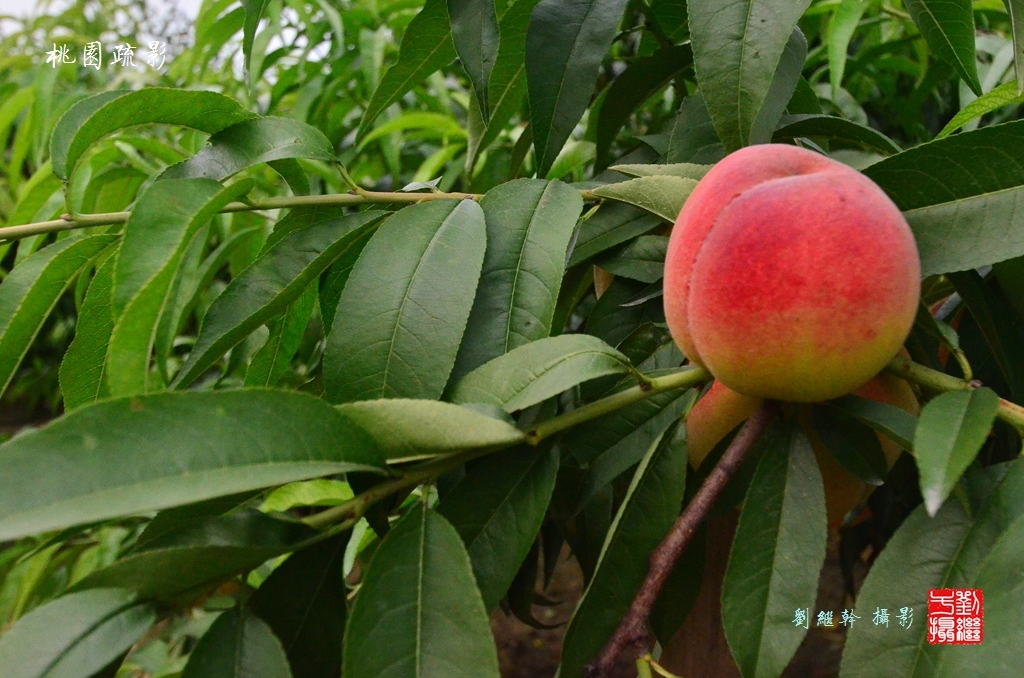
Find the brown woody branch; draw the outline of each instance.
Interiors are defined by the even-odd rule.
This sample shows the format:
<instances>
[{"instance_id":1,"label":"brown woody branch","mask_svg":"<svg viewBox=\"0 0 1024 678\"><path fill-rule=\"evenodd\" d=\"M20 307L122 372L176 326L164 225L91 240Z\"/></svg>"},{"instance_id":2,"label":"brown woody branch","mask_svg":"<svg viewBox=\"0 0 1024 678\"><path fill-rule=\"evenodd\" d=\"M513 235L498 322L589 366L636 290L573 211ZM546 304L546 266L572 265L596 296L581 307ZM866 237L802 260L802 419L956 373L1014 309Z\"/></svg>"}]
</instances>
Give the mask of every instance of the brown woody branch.
<instances>
[{"instance_id":1,"label":"brown woody branch","mask_svg":"<svg viewBox=\"0 0 1024 678\"><path fill-rule=\"evenodd\" d=\"M637 657L647 650L648 636L648 618L656 599L675 564L695 532L738 469L779 408L773 401L764 401L755 413L748 419L665 538L651 556L649 573L625 617L594 663L587 667L587 678L603 678L609 675L619 654L628 648L632 648Z\"/></svg>"}]
</instances>

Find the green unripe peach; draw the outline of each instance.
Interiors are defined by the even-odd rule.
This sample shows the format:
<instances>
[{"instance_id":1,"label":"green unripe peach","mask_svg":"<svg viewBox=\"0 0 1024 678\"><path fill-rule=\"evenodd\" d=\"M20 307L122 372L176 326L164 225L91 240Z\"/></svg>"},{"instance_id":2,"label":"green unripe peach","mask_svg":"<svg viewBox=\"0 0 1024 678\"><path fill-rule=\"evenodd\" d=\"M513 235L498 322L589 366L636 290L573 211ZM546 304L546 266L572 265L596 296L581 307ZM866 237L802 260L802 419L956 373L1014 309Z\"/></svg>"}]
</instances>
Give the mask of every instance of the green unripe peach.
<instances>
[{"instance_id":1,"label":"green unripe peach","mask_svg":"<svg viewBox=\"0 0 1024 678\"><path fill-rule=\"evenodd\" d=\"M920 265L914 238L900 211L877 185L855 170L813 152L786 145L767 144L745 148L720 161L695 187L674 225L667 252L664 285L665 316L674 340L692 361L705 367L728 388L745 395L794 402L817 402L849 393L872 378L896 354L912 327L919 298Z\"/></svg>"}]
</instances>

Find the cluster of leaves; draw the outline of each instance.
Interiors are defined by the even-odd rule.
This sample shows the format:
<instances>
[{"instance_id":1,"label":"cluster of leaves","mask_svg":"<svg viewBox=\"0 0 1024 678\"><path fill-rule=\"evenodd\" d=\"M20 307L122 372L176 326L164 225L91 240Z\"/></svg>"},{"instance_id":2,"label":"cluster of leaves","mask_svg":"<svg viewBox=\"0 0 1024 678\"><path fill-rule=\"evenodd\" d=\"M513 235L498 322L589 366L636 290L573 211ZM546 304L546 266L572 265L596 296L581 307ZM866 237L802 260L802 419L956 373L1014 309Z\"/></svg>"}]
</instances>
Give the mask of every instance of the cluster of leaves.
<instances>
[{"instance_id":1,"label":"cluster of leaves","mask_svg":"<svg viewBox=\"0 0 1024 678\"><path fill-rule=\"evenodd\" d=\"M4 38L0 213L9 227L73 216L1 247L0 386L23 401L36 388L67 411L58 420L0 445L0 615L0 664L16 676L261 676L498 675L487 615L500 606L529 624L564 543L579 561L588 586L565 634L560 676L579 676L611 635L646 575L647 559L723 450L690 469L684 420L708 375L688 366L664 327L660 294L668 226L709 166L737 147L770 141L801 144L862 168L904 210L922 253L924 304L906 349L928 372L921 416L852 396L814 409L816 434L845 470L874 485L873 517L843 531L851 554L889 541L859 593L856 610L910 605L919 624L899 633L862 624L850 631L843 676L960 675L965 656L925 644L925 594L928 587L984 587L987 642L968 658L994 672L1015 660L1024 522L1018 432L995 417L1024 398L1024 237L1017 205L1024 197L1024 122L1014 121L1020 101L1014 17L1000 3L809 1L578 0L330 2L204 2L190 47L176 53L166 72L111 79L33 61L41 35L79 44L118 30L119 5L80 4ZM803 638L792 610L812 607L827 538L823 478L804 432L789 420L775 424L715 510L744 505L721 599L726 635L742 675L780 675ZM665 642L682 624L701 584L700 539L672 574L650 621ZM910 452L887 471L874 430Z\"/></svg>"}]
</instances>

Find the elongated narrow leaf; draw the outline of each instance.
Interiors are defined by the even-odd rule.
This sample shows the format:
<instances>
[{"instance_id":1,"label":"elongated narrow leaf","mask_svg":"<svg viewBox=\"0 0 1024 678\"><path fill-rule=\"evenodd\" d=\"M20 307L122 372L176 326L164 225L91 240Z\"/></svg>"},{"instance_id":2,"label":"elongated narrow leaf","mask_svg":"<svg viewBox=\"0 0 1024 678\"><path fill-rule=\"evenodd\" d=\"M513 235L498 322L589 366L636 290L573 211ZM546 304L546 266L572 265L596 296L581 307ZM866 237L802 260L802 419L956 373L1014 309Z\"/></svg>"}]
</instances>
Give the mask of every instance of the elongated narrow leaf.
<instances>
[{"instance_id":1,"label":"elongated narrow leaf","mask_svg":"<svg viewBox=\"0 0 1024 678\"><path fill-rule=\"evenodd\" d=\"M324 357L324 380L327 395L334 403L388 397L439 398L451 373L475 296L486 247L486 229L483 212L477 202L445 200L429 201L408 207L386 220L369 241L355 265L342 292Z\"/></svg>"},{"instance_id":2,"label":"elongated narrow leaf","mask_svg":"<svg viewBox=\"0 0 1024 678\"><path fill-rule=\"evenodd\" d=\"M913 450L914 435L918 420L915 416L895 406L852 395L848 395L830 402L830 405L834 406L893 441L909 452Z\"/></svg>"},{"instance_id":3,"label":"elongated narrow leaf","mask_svg":"<svg viewBox=\"0 0 1024 678\"><path fill-rule=\"evenodd\" d=\"M390 460L451 453L474 448L506 447L525 442L525 436L521 431L505 421L493 418L467 408L431 400L383 399L348 403L339 406L338 410L370 434Z\"/></svg>"},{"instance_id":4,"label":"elongated narrow leaf","mask_svg":"<svg viewBox=\"0 0 1024 678\"><path fill-rule=\"evenodd\" d=\"M826 40L830 82L834 99L841 86L847 59L847 51L852 38L868 5L867 0L842 0L831 16L826 29Z\"/></svg>"},{"instance_id":5,"label":"elongated narrow leaf","mask_svg":"<svg viewBox=\"0 0 1024 678\"><path fill-rule=\"evenodd\" d=\"M20 620L0 638L0 666L4 667L4 678L43 678L59 676L90 676L101 670L131 647L149 628L157 617L151 605L137 602L134 595L125 590L107 588L65 595L34 610Z\"/></svg>"},{"instance_id":6,"label":"elongated narrow leaf","mask_svg":"<svg viewBox=\"0 0 1024 678\"><path fill-rule=\"evenodd\" d=\"M613 481L639 462L668 425L688 412L697 399L698 391L692 388L686 391L662 394L650 399L648 407L633 406L625 408L603 425L599 425L594 432L583 432L580 443L592 443L589 448L578 443L569 448L581 456L596 454L589 463L577 497L577 511L584 510L585 506L602 492L607 490ZM596 440L600 431L607 431L610 437L605 441Z\"/></svg>"},{"instance_id":7,"label":"elongated narrow leaf","mask_svg":"<svg viewBox=\"0 0 1024 678\"><path fill-rule=\"evenodd\" d=\"M230 349L239 343L260 326L283 311L300 296L308 285L351 248L365 244L365 236L375 228L383 212L367 211L299 229L283 237L255 262L241 273L215 301L206 315L196 343L171 387L186 387L212 365Z\"/></svg>"},{"instance_id":8,"label":"elongated narrow leaf","mask_svg":"<svg viewBox=\"0 0 1024 678\"><path fill-rule=\"evenodd\" d=\"M612 374L628 373L633 369L626 357L599 339L589 335L578 334L553 337L526 344L487 363L470 373L456 384L451 394L452 401L458 403L484 403L498 405L510 413L540 402L585 381Z\"/></svg>"},{"instance_id":9,"label":"elongated narrow leaf","mask_svg":"<svg viewBox=\"0 0 1024 678\"><path fill-rule=\"evenodd\" d=\"M342 291L347 283L348 278L363 249L373 234L373 230L366 230L364 234L358 237L334 262L322 275L318 284L319 304L321 319L325 334L329 334L333 327L334 316L337 311Z\"/></svg>"},{"instance_id":10,"label":"elongated narrow leaf","mask_svg":"<svg viewBox=\"0 0 1024 678\"><path fill-rule=\"evenodd\" d=\"M143 598L170 601L183 594L194 598L238 572L253 569L269 559L291 551L316 536L316 531L302 523L274 518L252 509L221 516L213 516L151 540L106 567L94 571L74 586L74 591L94 588L117 587L131 590Z\"/></svg>"},{"instance_id":11,"label":"elongated narrow leaf","mask_svg":"<svg viewBox=\"0 0 1024 678\"><path fill-rule=\"evenodd\" d=\"M1008 0L1005 4L1010 17L1014 49L1014 60L1016 91L1018 95L1024 94L1024 6L1020 0Z\"/></svg>"},{"instance_id":12,"label":"elongated narrow leaf","mask_svg":"<svg viewBox=\"0 0 1024 678\"><path fill-rule=\"evenodd\" d=\"M330 162L336 159L330 141L317 129L300 121L287 118L264 117L241 122L219 131L210 137L208 146L184 162L171 166L160 175L161 179L182 178L207 178L220 181L246 168L257 164L295 158L315 159Z\"/></svg>"},{"instance_id":13,"label":"elongated narrow leaf","mask_svg":"<svg viewBox=\"0 0 1024 678\"><path fill-rule=\"evenodd\" d=\"M481 201L487 227L487 246L479 286L453 373L453 378L457 379L490 360L526 343L548 337L552 331L551 324L562 280L567 248L583 205L579 191L558 181L522 179L500 185L487 193Z\"/></svg>"},{"instance_id":14,"label":"elongated narrow leaf","mask_svg":"<svg viewBox=\"0 0 1024 678\"><path fill-rule=\"evenodd\" d=\"M250 76L249 71L255 35L257 29L270 0L243 0L242 5L245 15L243 27L243 65L247 80L247 82Z\"/></svg>"},{"instance_id":15,"label":"elongated narrow leaf","mask_svg":"<svg viewBox=\"0 0 1024 678\"><path fill-rule=\"evenodd\" d=\"M267 623L281 642L288 658L293 678L340 678L343 636L347 612L346 591L343 566L345 553L351 532L343 533L295 553L271 573L249 602L250 609Z\"/></svg>"},{"instance_id":16,"label":"elongated narrow leaf","mask_svg":"<svg viewBox=\"0 0 1024 678\"><path fill-rule=\"evenodd\" d=\"M945 392L928 403L922 409L914 439L915 456L920 474L920 486L929 515L935 515L963 473L974 459L988 436L998 408L998 397L992 389L983 388L970 391Z\"/></svg>"},{"instance_id":17,"label":"elongated narrow leaf","mask_svg":"<svg viewBox=\"0 0 1024 678\"><path fill-rule=\"evenodd\" d=\"M533 11L527 34L525 62L538 175L545 176L588 105L596 83L600 65L612 41L626 5L626 0L542 0Z\"/></svg>"},{"instance_id":18,"label":"elongated narrow leaf","mask_svg":"<svg viewBox=\"0 0 1024 678\"><path fill-rule=\"evenodd\" d=\"M292 678L285 652L279 640L268 625L250 610L235 608L221 614L196 645L182 674L182 678Z\"/></svg>"},{"instance_id":19,"label":"elongated narrow leaf","mask_svg":"<svg viewBox=\"0 0 1024 678\"><path fill-rule=\"evenodd\" d=\"M451 26L451 36L455 49L472 84L485 119L489 118L488 89L489 80L499 49L499 26L493 0L447 0Z\"/></svg>"},{"instance_id":20,"label":"elongated narrow leaf","mask_svg":"<svg viewBox=\"0 0 1024 678\"><path fill-rule=\"evenodd\" d=\"M825 555L827 536L825 501L822 479L810 443L799 430L788 426L775 431L750 483L731 551L722 590L722 615L724 631L731 651L744 678L779 675L789 662L804 637L805 629L793 623L794 610L815 607L818 578Z\"/></svg>"},{"instance_id":21,"label":"elongated narrow leaf","mask_svg":"<svg viewBox=\"0 0 1024 678\"><path fill-rule=\"evenodd\" d=\"M469 557L457 532L443 517L422 504L413 508L387 535L374 555L351 613L346 631L343 675L347 678L376 678L385 675L395 678L498 678L498 662L483 603L476 587Z\"/></svg>"},{"instance_id":22,"label":"elongated narrow leaf","mask_svg":"<svg viewBox=\"0 0 1024 678\"><path fill-rule=\"evenodd\" d=\"M733 151L748 144L754 122L765 101L778 64L797 21L810 4L810 0L740 0L724 5L716 0L692 0L687 3L697 80L715 129L728 151Z\"/></svg>"},{"instance_id":23,"label":"elongated narrow leaf","mask_svg":"<svg viewBox=\"0 0 1024 678\"><path fill-rule=\"evenodd\" d=\"M403 37L397 62L385 72L364 113L360 125L358 136L363 137L370 129L372 124L379 114L434 72L448 64L457 56L452 40L450 21L448 13L447 0L427 0L422 9L409 24Z\"/></svg>"},{"instance_id":24,"label":"elongated narrow leaf","mask_svg":"<svg viewBox=\"0 0 1024 678\"><path fill-rule=\"evenodd\" d=\"M923 276L980 267L1024 254L1024 229L1018 228L1024 208L1024 165L1016 160L1024 151L1023 120L950 136L919 146L869 166L863 172L883 188L904 213L915 235L921 259Z\"/></svg>"},{"instance_id":25,"label":"elongated narrow leaf","mask_svg":"<svg viewBox=\"0 0 1024 678\"><path fill-rule=\"evenodd\" d=\"M246 386L268 387L275 386L288 369L299 347L317 302L317 287L315 283L305 289L298 299L289 306L283 317L271 322L268 327L269 335L265 344L254 354L247 367L244 382Z\"/></svg>"},{"instance_id":26,"label":"elongated narrow leaf","mask_svg":"<svg viewBox=\"0 0 1024 678\"><path fill-rule=\"evenodd\" d=\"M698 181L704 177L711 169L713 165L702 165L683 162L685 163L661 164L631 164L617 165L610 168L611 170L623 173L631 177L665 176L674 176L692 179Z\"/></svg>"},{"instance_id":27,"label":"elongated narrow leaf","mask_svg":"<svg viewBox=\"0 0 1024 678\"><path fill-rule=\"evenodd\" d=\"M780 58L764 101L750 129L749 144L769 143L772 139L772 134L793 96L801 76L801 72L807 56L807 41L801 30L797 26L792 32Z\"/></svg>"},{"instance_id":28,"label":"elongated narrow leaf","mask_svg":"<svg viewBox=\"0 0 1024 678\"><path fill-rule=\"evenodd\" d=\"M662 48L647 56L638 57L612 82L598 112L597 131L597 164L601 167L607 166L607 157L615 137L634 111L646 100L668 84L675 75L693 64L692 50L689 45Z\"/></svg>"},{"instance_id":29,"label":"elongated narrow leaf","mask_svg":"<svg viewBox=\"0 0 1024 678\"><path fill-rule=\"evenodd\" d=\"M248 191L251 182L239 182L227 187L208 179L180 179L154 183L139 199L129 218L115 265L111 306L116 319L107 350L106 380L112 396L134 395L156 390L150 371L150 357L156 342L161 320L171 301L174 281L183 255L202 226L223 207Z\"/></svg>"},{"instance_id":30,"label":"elongated narrow leaf","mask_svg":"<svg viewBox=\"0 0 1024 678\"><path fill-rule=\"evenodd\" d=\"M696 180L675 176L647 176L598 187L592 191L597 196L631 204L641 208L669 222L674 222L687 198L697 184Z\"/></svg>"},{"instance_id":31,"label":"elongated narrow leaf","mask_svg":"<svg viewBox=\"0 0 1024 678\"><path fill-rule=\"evenodd\" d=\"M64 181L68 179L85 150L104 136L130 126L152 123L159 123L186 126L211 134L242 121L257 117L233 99L211 91L195 91L166 88L150 87L132 92L120 91L102 93L76 103L57 121L51 140L51 155L54 173Z\"/></svg>"},{"instance_id":32,"label":"elongated narrow leaf","mask_svg":"<svg viewBox=\"0 0 1024 678\"><path fill-rule=\"evenodd\" d=\"M936 140L948 136L970 122L1007 105L1024 103L1024 96L1018 93L1017 82L1011 82L996 87L963 107L936 136Z\"/></svg>"},{"instance_id":33,"label":"elongated narrow leaf","mask_svg":"<svg viewBox=\"0 0 1024 678\"><path fill-rule=\"evenodd\" d=\"M525 57L527 29L532 11L539 0L520 0L509 7L499 21L500 48L492 70L488 87L489 119L481 119L479 125L486 127L475 134L471 131L467 154L467 166L473 166L479 153L496 140L509 121L520 109L527 87L525 72Z\"/></svg>"},{"instance_id":34,"label":"elongated narrow leaf","mask_svg":"<svg viewBox=\"0 0 1024 678\"><path fill-rule=\"evenodd\" d=\"M75 325L75 336L62 361L59 372L60 385L64 400L64 406L67 411L95 401L108 394L104 378L105 360L110 337L114 326L114 319L111 307L114 263L116 259L116 252L106 258L97 270L90 285Z\"/></svg>"},{"instance_id":35,"label":"elongated narrow leaf","mask_svg":"<svg viewBox=\"0 0 1024 678\"><path fill-rule=\"evenodd\" d=\"M93 235L67 238L41 250L23 261L8 274L0 285L0 395L6 389L32 342L62 294L91 260L118 237L114 235Z\"/></svg>"},{"instance_id":36,"label":"elongated narrow leaf","mask_svg":"<svg viewBox=\"0 0 1024 678\"><path fill-rule=\"evenodd\" d=\"M940 59L951 65L976 95L981 96L982 90L977 71L975 52L975 30L973 10L970 0L905 0L904 4L932 52Z\"/></svg>"},{"instance_id":37,"label":"elongated narrow leaf","mask_svg":"<svg viewBox=\"0 0 1024 678\"><path fill-rule=\"evenodd\" d=\"M888 155L897 154L902 150L890 139L876 130L846 119L832 116L807 114L784 116L771 139L776 142L801 137L822 138L828 140L837 140L853 144Z\"/></svg>"},{"instance_id":38,"label":"elongated narrow leaf","mask_svg":"<svg viewBox=\"0 0 1024 678\"><path fill-rule=\"evenodd\" d=\"M878 438L874 431L834 408L816 405L813 409L813 418L815 431L824 447L829 451L840 465L860 480L871 485L880 485L884 483L887 473L887 462Z\"/></svg>"},{"instance_id":39,"label":"elongated narrow leaf","mask_svg":"<svg viewBox=\"0 0 1024 678\"><path fill-rule=\"evenodd\" d=\"M953 284L981 332L1001 373L1010 389L1010 396L1017 401L1024 399L1024 358L1015 347L1020 341L1013 309L1006 299L996 293L976 271L966 271L949 274L948 278Z\"/></svg>"},{"instance_id":40,"label":"elongated narrow leaf","mask_svg":"<svg viewBox=\"0 0 1024 678\"><path fill-rule=\"evenodd\" d=\"M888 613L888 624L855 623L849 632L840 672L841 678L909 678L920 675L952 676L973 670L958 662L963 654L976 667L1008 667L1019 660L1019 646L1012 641L1005 644L992 638L1012 639L1020 627L992 609L993 599L1012 601L1012 589L1020 590L1020 570L1002 560L1002 547L1020 543L1021 517L1024 513L1024 465L1018 462L970 471L962 480L969 503L975 507L972 515L961 501L947 501L932 518L922 504L904 522L871 567L857 598L855 612L867 622L880 612ZM973 588L985 586L985 640L981 645L966 648L928 644L927 593L930 588ZM976 492L973 487L993 488L988 494Z\"/></svg>"},{"instance_id":41,"label":"elongated narrow leaf","mask_svg":"<svg viewBox=\"0 0 1024 678\"><path fill-rule=\"evenodd\" d=\"M0 480L6 490L0 496L0 540L121 516L131 515L253 489L352 470L373 470L383 465L383 455L366 433L324 402L300 393L256 391L165 394L107 401L79 409L38 430L16 438L0 446Z\"/></svg>"},{"instance_id":42,"label":"elongated narrow leaf","mask_svg":"<svg viewBox=\"0 0 1024 678\"><path fill-rule=\"evenodd\" d=\"M617 275L644 282L651 283L661 280L664 275L664 265L668 242L668 236L643 235L627 244L599 258L596 264L608 272Z\"/></svg>"},{"instance_id":43,"label":"elongated narrow leaf","mask_svg":"<svg viewBox=\"0 0 1024 678\"><path fill-rule=\"evenodd\" d=\"M698 92L690 96L684 98L670 132L668 146L665 152L665 162L670 163L715 163L726 155L725 149L716 132L703 97Z\"/></svg>"},{"instance_id":44,"label":"elongated narrow leaf","mask_svg":"<svg viewBox=\"0 0 1024 678\"><path fill-rule=\"evenodd\" d=\"M685 427L676 423L667 429L651 447L635 472L631 484L610 528L598 561L597 567L571 620L564 639L559 675L568 678L583 678L585 666L595 658L615 630L647 575L650 564L650 556L673 525L681 509L685 492L688 461Z\"/></svg>"},{"instance_id":45,"label":"elongated narrow leaf","mask_svg":"<svg viewBox=\"0 0 1024 678\"><path fill-rule=\"evenodd\" d=\"M485 608L489 612L495 608L507 591L540 531L554 487L559 463L558 450L549 445L536 447L524 446L509 451L491 455L472 467L454 489L444 495L437 511L453 525L465 544Z\"/></svg>"},{"instance_id":46,"label":"elongated narrow leaf","mask_svg":"<svg viewBox=\"0 0 1024 678\"><path fill-rule=\"evenodd\" d=\"M662 225L661 218L626 203L611 202L601 206L597 213L582 224L569 260L569 267L577 265L602 252Z\"/></svg>"}]
</instances>

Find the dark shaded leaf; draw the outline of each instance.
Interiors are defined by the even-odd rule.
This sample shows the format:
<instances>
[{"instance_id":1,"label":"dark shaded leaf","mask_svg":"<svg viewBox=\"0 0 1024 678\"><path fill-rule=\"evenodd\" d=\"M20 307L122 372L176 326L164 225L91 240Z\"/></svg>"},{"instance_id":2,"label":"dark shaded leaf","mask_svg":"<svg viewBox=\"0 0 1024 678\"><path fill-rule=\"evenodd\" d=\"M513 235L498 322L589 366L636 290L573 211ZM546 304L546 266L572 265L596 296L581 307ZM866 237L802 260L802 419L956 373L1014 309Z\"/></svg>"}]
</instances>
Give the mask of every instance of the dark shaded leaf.
<instances>
[{"instance_id":1,"label":"dark shaded leaf","mask_svg":"<svg viewBox=\"0 0 1024 678\"><path fill-rule=\"evenodd\" d=\"M182 678L291 678L288 662L282 645L268 625L248 609L234 608L221 614L196 645L182 674Z\"/></svg>"}]
</instances>

